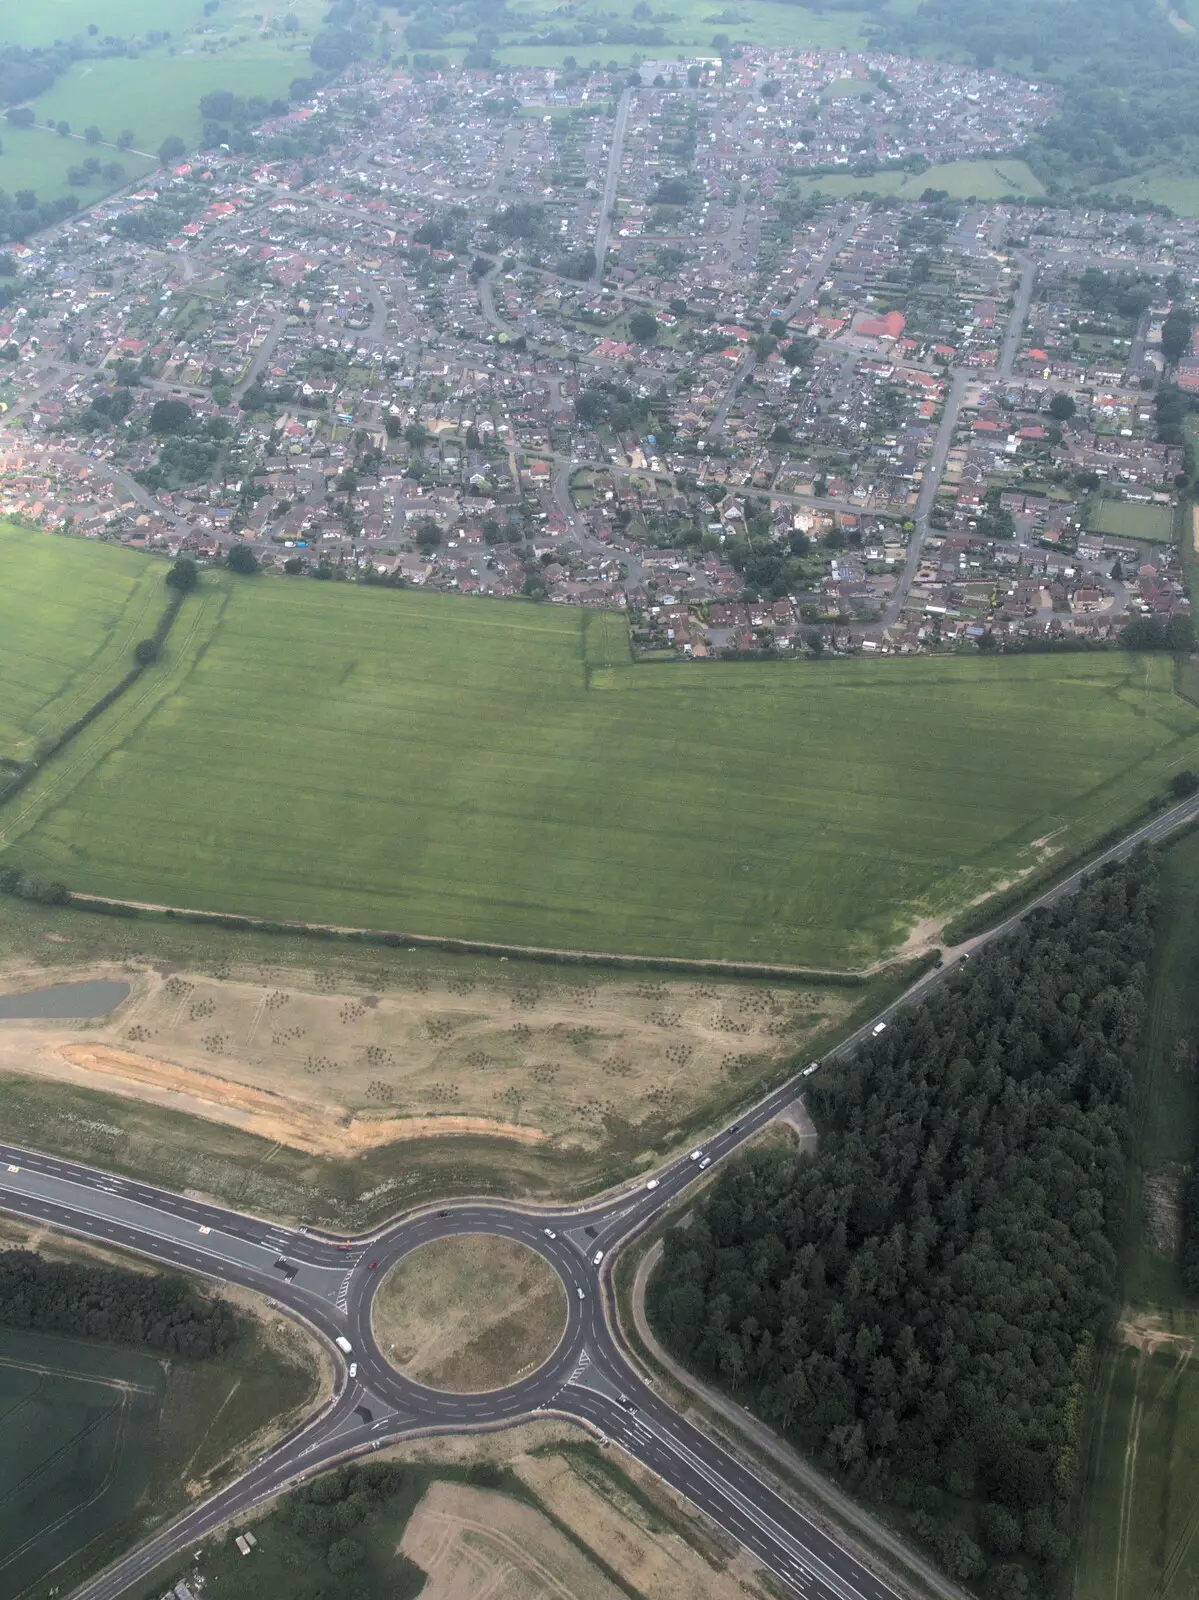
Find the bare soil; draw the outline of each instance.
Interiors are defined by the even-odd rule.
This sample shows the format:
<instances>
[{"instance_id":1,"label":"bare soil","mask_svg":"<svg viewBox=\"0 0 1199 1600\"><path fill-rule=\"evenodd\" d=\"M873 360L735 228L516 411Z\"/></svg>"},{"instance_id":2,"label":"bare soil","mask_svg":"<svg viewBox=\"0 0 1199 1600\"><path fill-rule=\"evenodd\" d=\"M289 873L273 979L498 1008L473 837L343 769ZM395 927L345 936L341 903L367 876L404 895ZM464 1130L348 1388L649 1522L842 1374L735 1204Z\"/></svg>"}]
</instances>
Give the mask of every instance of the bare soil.
<instances>
[{"instance_id":1,"label":"bare soil","mask_svg":"<svg viewBox=\"0 0 1199 1600\"><path fill-rule=\"evenodd\" d=\"M769 1594L742 1555L726 1555L695 1519L694 1513L653 1475L628 1458L621 1458L621 1471L608 1470L608 1461L591 1463L585 1455L525 1455L513 1464L516 1472L553 1516L572 1529L608 1567L647 1600L674 1600L685 1595L697 1600L743 1600ZM689 1538L677 1531L679 1524L689 1525Z\"/></svg>"},{"instance_id":2,"label":"bare soil","mask_svg":"<svg viewBox=\"0 0 1199 1600\"><path fill-rule=\"evenodd\" d=\"M654 975L592 984L585 974L486 983L451 971L443 977L415 970L411 981L369 992L343 973L217 969L217 973L176 970L148 961L56 972L58 981L114 976L132 984L131 997L107 1018L87 1023L0 1022L0 1070L55 1079L167 1106L244 1129L274 1142L317 1155L353 1155L404 1139L450 1134L482 1134L566 1152L590 1153L605 1148L613 1121L632 1128L671 1127L741 1079L756 1076L852 1009L854 990L668 980ZM11 967L0 974L0 989L45 984L44 969Z\"/></svg>"},{"instance_id":3,"label":"bare soil","mask_svg":"<svg viewBox=\"0 0 1199 1600\"><path fill-rule=\"evenodd\" d=\"M560 1600L623 1600L621 1592L540 1512L503 1495L439 1481L430 1486L408 1523L399 1549L429 1575L422 1600Z\"/></svg>"},{"instance_id":4,"label":"bare soil","mask_svg":"<svg viewBox=\"0 0 1199 1600\"><path fill-rule=\"evenodd\" d=\"M559 1277L539 1254L514 1240L482 1233L453 1236L424 1245L404 1257L383 1279L372 1305L372 1330L385 1357L403 1374L430 1387L456 1392L482 1392L509 1384L543 1363L560 1342L566 1321L565 1290Z\"/></svg>"}]
</instances>

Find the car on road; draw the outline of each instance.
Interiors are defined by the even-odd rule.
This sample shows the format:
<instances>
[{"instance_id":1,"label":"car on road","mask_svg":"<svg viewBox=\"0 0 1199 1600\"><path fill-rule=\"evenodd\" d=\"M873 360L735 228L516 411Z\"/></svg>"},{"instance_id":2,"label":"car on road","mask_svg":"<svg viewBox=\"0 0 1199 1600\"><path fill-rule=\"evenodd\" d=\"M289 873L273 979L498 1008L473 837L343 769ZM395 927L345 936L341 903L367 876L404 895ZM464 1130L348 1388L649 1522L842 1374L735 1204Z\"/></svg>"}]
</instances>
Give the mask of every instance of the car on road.
<instances>
[{"instance_id":1,"label":"car on road","mask_svg":"<svg viewBox=\"0 0 1199 1600\"><path fill-rule=\"evenodd\" d=\"M350 1341L343 1336L335 1336L335 1343L340 1350L347 1355L352 1352L353 1347Z\"/></svg>"},{"instance_id":2,"label":"car on road","mask_svg":"<svg viewBox=\"0 0 1199 1600\"><path fill-rule=\"evenodd\" d=\"M887 1022L878 1022L872 1029L872 1035L876 1037L886 1030L887 1026Z\"/></svg>"},{"instance_id":3,"label":"car on road","mask_svg":"<svg viewBox=\"0 0 1199 1600\"><path fill-rule=\"evenodd\" d=\"M702 1159L699 1164L699 1170L703 1171L710 1167L712 1163L712 1158L708 1156Z\"/></svg>"},{"instance_id":4,"label":"car on road","mask_svg":"<svg viewBox=\"0 0 1199 1600\"><path fill-rule=\"evenodd\" d=\"M350 1362L348 1370L348 1374L351 1379L356 1378L358 1368L356 1362Z\"/></svg>"},{"instance_id":5,"label":"car on road","mask_svg":"<svg viewBox=\"0 0 1199 1600\"><path fill-rule=\"evenodd\" d=\"M656 1178L651 1178L646 1183L645 1187L647 1191L652 1191L659 1187L660 1180Z\"/></svg>"},{"instance_id":6,"label":"car on road","mask_svg":"<svg viewBox=\"0 0 1199 1600\"><path fill-rule=\"evenodd\" d=\"M450 1214L449 1209L442 1209L437 1212L437 1216L440 1218L447 1218Z\"/></svg>"},{"instance_id":7,"label":"car on road","mask_svg":"<svg viewBox=\"0 0 1199 1600\"><path fill-rule=\"evenodd\" d=\"M582 1302L585 1298L585 1290L581 1287L577 1287L577 1293L578 1299Z\"/></svg>"},{"instance_id":8,"label":"car on road","mask_svg":"<svg viewBox=\"0 0 1199 1600\"><path fill-rule=\"evenodd\" d=\"M703 1155L703 1151L702 1148L697 1148L690 1153L689 1159L693 1162L700 1160Z\"/></svg>"},{"instance_id":9,"label":"car on road","mask_svg":"<svg viewBox=\"0 0 1199 1600\"><path fill-rule=\"evenodd\" d=\"M544 1227L543 1232L544 1236L551 1240L555 1240L557 1236L555 1231L548 1227Z\"/></svg>"},{"instance_id":10,"label":"car on road","mask_svg":"<svg viewBox=\"0 0 1199 1600\"><path fill-rule=\"evenodd\" d=\"M592 1259L594 1265L599 1266L604 1257L604 1252L602 1249L595 1252Z\"/></svg>"},{"instance_id":11,"label":"car on road","mask_svg":"<svg viewBox=\"0 0 1199 1600\"><path fill-rule=\"evenodd\" d=\"M817 1071L819 1066L819 1062L813 1062L804 1068L802 1074L803 1076L808 1077Z\"/></svg>"}]
</instances>

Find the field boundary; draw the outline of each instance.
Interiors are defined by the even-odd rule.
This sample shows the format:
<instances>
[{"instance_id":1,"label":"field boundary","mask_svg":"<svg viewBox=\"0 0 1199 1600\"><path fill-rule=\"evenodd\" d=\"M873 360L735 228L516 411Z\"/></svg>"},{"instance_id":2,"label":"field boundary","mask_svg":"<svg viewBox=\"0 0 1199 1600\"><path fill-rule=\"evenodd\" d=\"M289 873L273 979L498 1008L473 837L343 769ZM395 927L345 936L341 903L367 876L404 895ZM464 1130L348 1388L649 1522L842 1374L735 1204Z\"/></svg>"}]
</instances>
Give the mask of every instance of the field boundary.
<instances>
[{"instance_id":1,"label":"field boundary","mask_svg":"<svg viewBox=\"0 0 1199 1600\"><path fill-rule=\"evenodd\" d=\"M40 756L21 764L0 787L0 807L16 795L47 767L52 760L106 711L124 696L154 663L171 630L181 608L185 595L184 591L173 591L152 635L147 637L154 650L147 662L138 661L113 685L59 733L51 737Z\"/></svg>"},{"instance_id":2,"label":"field boundary","mask_svg":"<svg viewBox=\"0 0 1199 1600\"><path fill-rule=\"evenodd\" d=\"M725 959L658 956L520 945L334 924L269 919L82 893L71 892L66 903L78 909L104 915L134 918L142 916L210 925L231 931L277 933L386 946L436 949L458 954L490 955L556 964L717 975L738 978L766 978L859 987L887 973L913 981L940 959L938 951L910 961L892 960L855 971L810 968L794 965L734 961Z\"/></svg>"}]
</instances>

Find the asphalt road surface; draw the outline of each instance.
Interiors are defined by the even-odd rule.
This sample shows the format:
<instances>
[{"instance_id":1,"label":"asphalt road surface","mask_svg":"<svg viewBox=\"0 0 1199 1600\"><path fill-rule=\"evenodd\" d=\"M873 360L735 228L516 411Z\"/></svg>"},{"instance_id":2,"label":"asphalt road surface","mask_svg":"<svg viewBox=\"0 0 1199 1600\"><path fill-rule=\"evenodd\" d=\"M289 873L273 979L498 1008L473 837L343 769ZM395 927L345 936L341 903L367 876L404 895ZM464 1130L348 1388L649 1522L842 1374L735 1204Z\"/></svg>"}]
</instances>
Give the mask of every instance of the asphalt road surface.
<instances>
[{"instance_id":1,"label":"asphalt road surface","mask_svg":"<svg viewBox=\"0 0 1199 1600\"><path fill-rule=\"evenodd\" d=\"M676 1413L643 1378L620 1333L612 1309L611 1269L615 1253L682 1197L710 1165L725 1158L803 1093L802 1073L778 1087L693 1152L682 1152L651 1175L577 1207L537 1208L487 1201L458 1201L400 1217L368 1237L349 1240L261 1219L76 1163L0 1142L0 1210L139 1252L154 1261L257 1290L327 1340L349 1339L357 1374L351 1379L340 1353L338 1386L332 1400L234 1483L192 1509L77 1591L78 1600L114 1600L204 1535L317 1469L408 1436L459 1427L486 1430L545 1412L572 1416L632 1454L754 1554L787 1591L811 1600L891 1600L894 1591L739 1460ZM515 1238L538 1251L560 1276L569 1309L560 1345L540 1368L511 1386L484 1394L448 1394L416 1384L389 1366L371 1330L371 1303L381 1276L405 1254L434 1239L479 1231ZM1075 891L1085 873L1199 817L1199 796L1193 796L1148 823L973 943L972 950L1004 934L1035 906L1052 904ZM823 1059L848 1057L901 1007L918 1002L971 957L966 950L956 960L926 975Z\"/></svg>"}]
</instances>

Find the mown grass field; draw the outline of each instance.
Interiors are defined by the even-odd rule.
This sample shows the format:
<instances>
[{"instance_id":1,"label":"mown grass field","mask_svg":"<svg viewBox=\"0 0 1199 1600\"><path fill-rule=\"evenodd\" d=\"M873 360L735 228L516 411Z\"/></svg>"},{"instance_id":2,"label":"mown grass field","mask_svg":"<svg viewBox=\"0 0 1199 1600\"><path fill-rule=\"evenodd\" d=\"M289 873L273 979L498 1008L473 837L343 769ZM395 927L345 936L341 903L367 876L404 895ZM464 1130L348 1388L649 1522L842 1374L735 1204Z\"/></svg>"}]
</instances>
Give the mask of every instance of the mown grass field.
<instances>
[{"instance_id":1,"label":"mown grass field","mask_svg":"<svg viewBox=\"0 0 1199 1600\"><path fill-rule=\"evenodd\" d=\"M1173 513L1169 506L1102 500L1088 518L1088 528L1114 536L1131 538L1160 544L1173 542Z\"/></svg>"},{"instance_id":2,"label":"mown grass field","mask_svg":"<svg viewBox=\"0 0 1199 1600\"><path fill-rule=\"evenodd\" d=\"M162 582L164 570L136 554L78 540L58 538L0 522L0 760L25 759L35 753L38 740L62 730L132 666L132 652L138 640L153 633L168 596Z\"/></svg>"},{"instance_id":3,"label":"mown grass field","mask_svg":"<svg viewBox=\"0 0 1199 1600\"><path fill-rule=\"evenodd\" d=\"M162 1369L152 1357L132 1351L0 1327L0 1600L10 1600L129 1516L148 1480L154 1453L158 1417L166 1384Z\"/></svg>"},{"instance_id":4,"label":"mown grass field","mask_svg":"<svg viewBox=\"0 0 1199 1600\"><path fill-rule=\"evenodd\" d=\"M929 187L943 189L952 197L960 199L996 200L1006 195L1039 196L1044 192L1043 186L1025 162L1009 158L952 161L932 166L920 174L886 170L868 178L847 173L816 177L802 181L805 193L819 192L838 198L857 193L871 193L915 200Z\"/></svg>"},{"instance_id":5,"label":"mown grass field","mask_svg":"<svg viewBox=\"0 0 1199 1600\"><path fill-rule=\"evenodd\" d=\"M16 861L55 874L76 889L156 903L549 947L859 968L897 948L916 919L946 915L1055 846L1074 848L1127 819L1181 766L1199 764L1199 710L1174 695L1169 659L1120 655L825 663L633 666L622 619L612 614L211 574L181 613L163 669L90 729L0 814L3 841Z\"/></svg>"}]
</instances>

